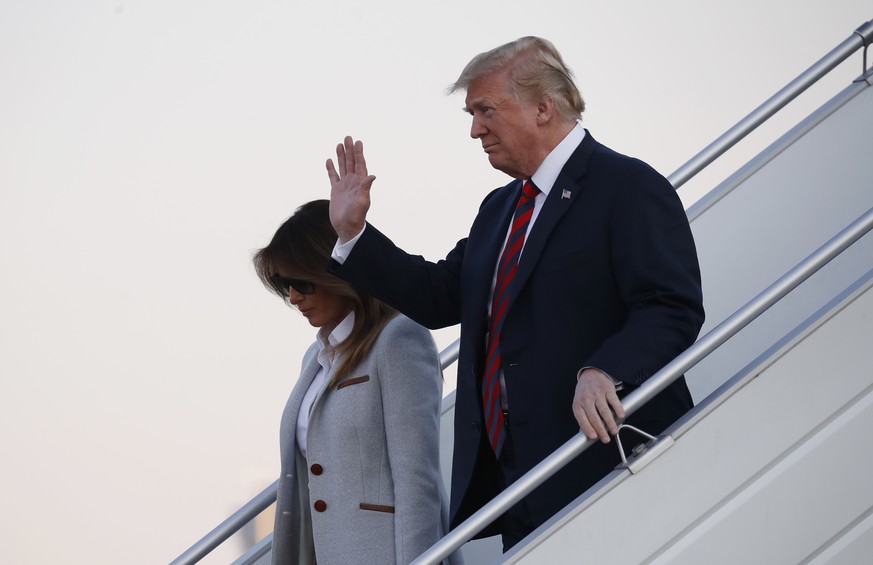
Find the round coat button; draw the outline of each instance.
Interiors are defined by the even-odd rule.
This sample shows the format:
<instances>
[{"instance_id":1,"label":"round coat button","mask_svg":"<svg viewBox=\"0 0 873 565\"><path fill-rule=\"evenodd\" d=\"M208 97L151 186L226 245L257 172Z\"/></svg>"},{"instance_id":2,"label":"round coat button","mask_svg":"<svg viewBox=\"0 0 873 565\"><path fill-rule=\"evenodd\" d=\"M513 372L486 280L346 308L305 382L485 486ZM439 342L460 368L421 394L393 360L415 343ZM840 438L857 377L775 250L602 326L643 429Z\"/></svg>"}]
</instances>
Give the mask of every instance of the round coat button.
<instances>
[{"instance_id":1,"label":"round coat button","mask_svg":"<svg viewBox=\"0 0 873 565\"><path fill-rule=\"evenodd\" d=\"M323 467L319 464L313 464L310 469L313 475L321 475L323 472Z\"/></svg>"},{"instance_id":2,"label":"round coat button","mask_svg":"<svg viewBox=\"0 0 873 565\"><path fill-rule=\"evenodd\" d=\"M315 510L319 512L324 512L326 509L326 503L322 500L316 500L313 506Z\"/></svg>"}]
</instances>

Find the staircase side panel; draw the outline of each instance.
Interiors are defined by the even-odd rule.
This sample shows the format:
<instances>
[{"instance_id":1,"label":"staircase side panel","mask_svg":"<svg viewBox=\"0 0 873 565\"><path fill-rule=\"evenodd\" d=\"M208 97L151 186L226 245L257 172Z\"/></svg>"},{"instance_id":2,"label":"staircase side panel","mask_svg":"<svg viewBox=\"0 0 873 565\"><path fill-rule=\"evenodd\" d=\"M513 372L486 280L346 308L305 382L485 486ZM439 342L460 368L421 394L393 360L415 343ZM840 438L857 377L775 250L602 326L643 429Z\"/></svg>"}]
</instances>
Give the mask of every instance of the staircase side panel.
<instances>
[{"instance_id":1,"label":"staircase side panel","mask_svg":"<svg viewBox=\"0 0 873 565\"><path fill-rule=\"evenodd\" d=\"M826 116L822 119L810 119L816 126L801 125L714 191L723 195L716 203L692 219L691 223L699 253L707 320L700 335L707 333L873 205L873 159L871 155L873 124L873 89L867 87L845 94L817 112ZM868 235L851 250L833 261L789 296L688 372L688 384L698 402L759 355L784 334L823 306L838 292L873 266L873 236Z\"/></svg>"}]
</instances>

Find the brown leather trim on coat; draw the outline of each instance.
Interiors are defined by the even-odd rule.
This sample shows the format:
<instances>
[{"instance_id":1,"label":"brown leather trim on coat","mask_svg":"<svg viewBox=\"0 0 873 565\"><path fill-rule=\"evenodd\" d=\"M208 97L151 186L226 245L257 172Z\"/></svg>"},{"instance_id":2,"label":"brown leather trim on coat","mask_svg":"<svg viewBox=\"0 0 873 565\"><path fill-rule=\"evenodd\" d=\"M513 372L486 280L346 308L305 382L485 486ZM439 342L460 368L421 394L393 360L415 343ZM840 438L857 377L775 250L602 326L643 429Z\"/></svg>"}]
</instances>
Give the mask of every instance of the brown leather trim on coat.
<instances>
[{"instance_id":1,"label":"brown leather trim on coat","mask_svg":"<svg viewBox=\"0 0 873 565\"><path fill-rule=\"evenodd\" d=\"M345 380L339 383L336 388L338 390L348 386L363 383L369 381L370 377L367 375L363 376Z\"/></svg>"},{"instance_id":2,"label":"brown leather trim on coat","mask_svg":"<svg viewBox=\"0 0 873 565\"><path fill-rule=\"evenodd\" d=\"M360 503L359 507L363 510L368 510L389 513L395 513L395 506L378 505L365 503Z\"/></svg>"}]
</instances>

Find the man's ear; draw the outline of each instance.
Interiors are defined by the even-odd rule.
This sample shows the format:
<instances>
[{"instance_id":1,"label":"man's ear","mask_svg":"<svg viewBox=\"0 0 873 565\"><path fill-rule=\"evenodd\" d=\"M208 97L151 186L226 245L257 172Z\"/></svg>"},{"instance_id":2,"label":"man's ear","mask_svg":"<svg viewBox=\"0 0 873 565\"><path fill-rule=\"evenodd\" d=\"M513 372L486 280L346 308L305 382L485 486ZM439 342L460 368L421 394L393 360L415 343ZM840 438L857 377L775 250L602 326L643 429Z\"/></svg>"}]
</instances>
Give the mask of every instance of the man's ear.
<instances>
[{"instance_id":1,"label":"man's ear","mask_svg":"<svg viewBox=\"0 0 873 565\"><path fill-rule=\"evenodd\" d=\"M541 98L537 105L537 121L538 125L544 125L550 122L554 116L555 110L555 105L552 97L548 94L544 94Z\"/></svg>"}]
</instances>

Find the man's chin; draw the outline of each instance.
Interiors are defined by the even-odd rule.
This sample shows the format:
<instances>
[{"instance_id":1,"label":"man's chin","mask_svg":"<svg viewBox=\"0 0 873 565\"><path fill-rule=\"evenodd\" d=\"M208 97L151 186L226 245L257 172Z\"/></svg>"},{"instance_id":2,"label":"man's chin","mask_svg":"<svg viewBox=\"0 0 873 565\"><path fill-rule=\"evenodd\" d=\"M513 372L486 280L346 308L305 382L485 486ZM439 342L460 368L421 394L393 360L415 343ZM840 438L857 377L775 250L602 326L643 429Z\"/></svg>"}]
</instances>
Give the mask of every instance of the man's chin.
<instances>
[{"instance_id":1,"label":"man's chin","mask_svg":"<svg viewBox=\"0 0 873 565\"><path fill-rule=\"evenodd\" d=\"M506 165L505 160L501 159L497 154L492 153L488 155L488 159L491 166L495 169L505 172Z\"/></svg>"},{"instance_id":2,"label":"man's chin","mask_svg":"<svg viewBox=\"0 0 873 565\"><path fill-rule=\"evenodd\" d=\"M488 154L489 162L493 168L502 172L514 178L520 178L515 173L514 168L510 166L510 163L507 163L505 159L501 159L497 156L493 154Z\"/></svg>"}]
</instances>

